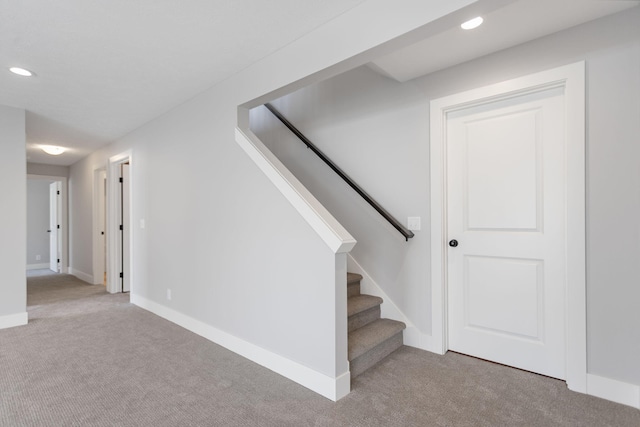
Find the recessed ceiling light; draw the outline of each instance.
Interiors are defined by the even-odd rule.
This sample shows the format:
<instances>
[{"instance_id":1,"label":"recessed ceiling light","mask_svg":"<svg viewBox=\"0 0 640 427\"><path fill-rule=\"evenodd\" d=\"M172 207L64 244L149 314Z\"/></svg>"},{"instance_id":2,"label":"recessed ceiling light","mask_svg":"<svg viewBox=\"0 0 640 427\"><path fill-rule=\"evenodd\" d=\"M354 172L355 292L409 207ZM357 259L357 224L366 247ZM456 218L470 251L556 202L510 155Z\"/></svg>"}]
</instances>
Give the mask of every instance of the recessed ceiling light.
<instances>
[{"instance_id":1,"label":"recessed ceiling light","mask_svg":"<svg viewBox=\"0 0 640 427\"><path fill-rule=\"evenodd\" d=\"M466 30L470 30L476 28L482 24L483 22L483 18L479 16L477 17L472 19L461 24L461 28Z\"/></svg>"},{"instance_id":2,"label":"recessed ceiling light","mask_svg":"<svg viewBox=\"0 0 640 427\"><path fill-rule=\"evenodd\" d=\"M9 70L10 71L15 74L22 76L29 77L34 76L35 73L26 69L18 67L10 67Z\"/></svg>"},{"instance_id":3,"label":"recessed ceiling light","mask_svg":"<svg viewBox=\"0 0 640 427\"><path fill-rule=\"evenodd\" d=\"M65 148L57 146L42 146L40 147L45 153L56 156L61 154L65 152Z\"/></svg>"}]
</instances>

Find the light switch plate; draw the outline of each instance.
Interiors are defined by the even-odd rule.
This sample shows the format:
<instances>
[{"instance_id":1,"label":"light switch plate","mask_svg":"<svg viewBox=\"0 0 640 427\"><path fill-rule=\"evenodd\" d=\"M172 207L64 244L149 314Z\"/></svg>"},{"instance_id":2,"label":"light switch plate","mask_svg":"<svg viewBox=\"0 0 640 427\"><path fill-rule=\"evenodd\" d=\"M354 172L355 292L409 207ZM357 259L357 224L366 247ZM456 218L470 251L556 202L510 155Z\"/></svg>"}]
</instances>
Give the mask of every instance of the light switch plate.
<instances>
[{"instance_id":1,"label":"light switch plate","mask_svg":"<svg viewBox=\"0 0 640 427\"><path fill-rule=\"evenodd\" d=\"M421 218L419 217L408 217L408 222L407 220L408 225L408 229L412 231L419 231L421 228Z\"/></svg>"}]
</instances>

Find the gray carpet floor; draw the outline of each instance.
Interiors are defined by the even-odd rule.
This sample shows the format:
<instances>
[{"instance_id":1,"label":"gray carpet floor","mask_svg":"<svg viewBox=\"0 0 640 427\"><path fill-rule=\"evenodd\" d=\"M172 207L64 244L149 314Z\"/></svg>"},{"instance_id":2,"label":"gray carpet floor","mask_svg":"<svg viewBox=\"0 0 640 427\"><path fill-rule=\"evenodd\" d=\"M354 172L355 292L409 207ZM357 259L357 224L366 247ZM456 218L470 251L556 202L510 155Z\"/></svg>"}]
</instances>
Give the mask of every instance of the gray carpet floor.
<instances>
[{"instance_id":1,"label":"gray carpet floor","mask_svg":"<svg viewBox=\"0 0 640 427\"><path fill-rule=\"evenodd\" d=\"M0 330L0 426L28 426L533 426L640 426L640 410L569 391L563 382L453 353L441 356L404 346L378 365L353 381L352 393L336 404L256 364L129 303L127 294L109 295L102 286L90 286L67 274L28 277L28 308L30 320L26 326Z\"/></svg>"}]
</instances>

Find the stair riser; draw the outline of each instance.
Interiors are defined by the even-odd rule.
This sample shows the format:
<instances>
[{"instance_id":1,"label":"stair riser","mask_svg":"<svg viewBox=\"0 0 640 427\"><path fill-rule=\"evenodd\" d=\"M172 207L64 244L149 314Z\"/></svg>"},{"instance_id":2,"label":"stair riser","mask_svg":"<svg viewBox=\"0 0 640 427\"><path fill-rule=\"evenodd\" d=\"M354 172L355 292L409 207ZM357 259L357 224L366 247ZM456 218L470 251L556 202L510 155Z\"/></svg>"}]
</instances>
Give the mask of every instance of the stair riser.
<instances>
[{"instance_id":1,"label":"stair riser","mask_svg":"<svg viewBox=\"0 0 640 427\"><path fill-rule=\"evenodd\" d=\"M378 363L387 356L403 345L403 337L402 330L391 337L350 362L350 371L352 379L356 377Z\"/></svg>"},{"instance_id":2,"label":"stair riser","mask_svg":"<svg viewBox=\"0 0 640 427\"><path fill-rule=\"evenodd\" d=\"M376 306L369 309L349 317L348 322L348 332L353 331L363 326L380 318L381 311L380 306Z\"/></svg>"},{"instance_id":3,"label":"stair riser","mask_svg":"<svg viewBox=\"0 0 640 427\"><path fill-rule=\"evenodd\" d=\"M356 283L352 283L347 285L347 298L354 296L360 295L361 290L360 289L360 284L361 283L357 282Z\"/></svg>"}]
</instances>

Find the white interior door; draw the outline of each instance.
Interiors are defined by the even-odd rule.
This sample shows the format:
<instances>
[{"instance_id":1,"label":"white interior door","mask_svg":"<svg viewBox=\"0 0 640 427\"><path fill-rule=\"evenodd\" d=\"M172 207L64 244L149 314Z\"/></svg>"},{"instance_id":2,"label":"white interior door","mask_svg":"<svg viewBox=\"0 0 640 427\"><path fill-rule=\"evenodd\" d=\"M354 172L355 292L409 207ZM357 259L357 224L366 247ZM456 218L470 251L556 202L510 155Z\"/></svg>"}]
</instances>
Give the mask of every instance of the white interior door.
<instances>
[{"instance_id":1,"label":"white interior door","mask_svg":"<svg viewBox=\"0 0 640 427\"><path fill-rule=\"evenodd\" d=\"M106 284L106 230L106 171L100 171L97 176L97 183L96 187L97 191L97 218L99 226L99 237L98 235L99 242L97 246L97 257L98 263L96 267L99 274L101 283Z\"/></svg>"},{"instance_id":2,"label":"white interior door","mask_svg":"<svg viewBox=\"0 0 640 427\"><path fill-rule=\"evenodd\" d=\"M103 282L106 286L107 282L107 196L107 178L106 171L103 171L100 175L101 187L102 191L101 196L101 202L100 211L102 231L101 232L102 242L101 240L102 252L100 255L102 266L101 270L104 276Z\"/></svg>"},{"instance_id":3,"label":"white interior door","mask_svg":"<svg viewBox=\"0 0 640 427\"><path fill-rule=\"evenodd\" d=\"M122 179L121 191L122 197L121 203L122 209L122 228L121 226L122 234L122 286L122 292L130 292L130 236L130 189L129 182L130 176L128 163L124 163L121 165Z\"/></svg>"},{"instance_id":4,"label":"white interior door","mask_svg":"<svg viewBox=\"0 0 640 427\"><path fill-rule=\"evenodd\" d=\"M59 189L60 187L58 182L54 182L49 185L50 211L49 236L50 251L50 271L59 272L59 260L60 256L59 245L60 240L59 215Z\"/></svg>"},{"instance_id":5,"label":"white interior door","mask_svg":"<svg viewBox=\"0 0 640 427\"><path fill-rule=\"evenodd\" d=\"M561 379L565 378L565 343L566 241L566 181L564 88L547 87L504 99L490 100L451 112L447 116L446 128L447 183L448 289L448 347L452 350Z\"/></svg>"}]
</instances>

